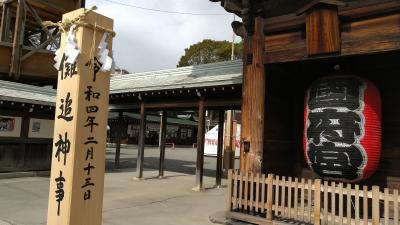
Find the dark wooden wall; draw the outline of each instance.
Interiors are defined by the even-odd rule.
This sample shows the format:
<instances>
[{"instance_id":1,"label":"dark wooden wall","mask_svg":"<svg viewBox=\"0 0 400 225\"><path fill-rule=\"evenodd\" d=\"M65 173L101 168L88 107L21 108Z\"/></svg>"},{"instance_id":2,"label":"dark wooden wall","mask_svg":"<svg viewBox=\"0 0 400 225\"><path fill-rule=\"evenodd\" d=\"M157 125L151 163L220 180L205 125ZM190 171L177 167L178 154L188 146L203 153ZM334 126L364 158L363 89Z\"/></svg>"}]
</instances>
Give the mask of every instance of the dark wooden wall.
<instances>
[{"instance_id":1,"label":"dark wooden wall","mask_svg":"<svg viewBox=\"0 0 400 225\"><path fill-rule=\"evenodd\" d=\"M367 78L373 82L381 92L382 108L382 150L381 161L375 175L362 183L370 185L379 185L383 187L400 188L400 78L399 74L400 68L400 52L390 52L388 53L340 58L274 65L266 65L266 92L265 139L263 168L264 172L300 177L315 178L314 174L308 169L304 160L302 143L303 133L303 119L304 97L307 88L312 82L320 77L335 73L334 66L340 65L339 72L350 73Z\"/></svg>"},{"instance_id":2,"label":"dark wooden wall","mask_svg":"<svg viewBox=\"0 0 400 225\"><path fill-rule=\"evenodd\" d=\"M49 170L51 165L52 139L48 139L28 138L29 124L30 118L47 119L54 119L54 116L50 112L42 113L31 113L22 109L7 109L9 110L0 109L0 114L7 116L22 117L21 132L21 137L17 138L5 137L0 137L0 172L30 171L37 170Z\"/></svg>"}]
</instances>

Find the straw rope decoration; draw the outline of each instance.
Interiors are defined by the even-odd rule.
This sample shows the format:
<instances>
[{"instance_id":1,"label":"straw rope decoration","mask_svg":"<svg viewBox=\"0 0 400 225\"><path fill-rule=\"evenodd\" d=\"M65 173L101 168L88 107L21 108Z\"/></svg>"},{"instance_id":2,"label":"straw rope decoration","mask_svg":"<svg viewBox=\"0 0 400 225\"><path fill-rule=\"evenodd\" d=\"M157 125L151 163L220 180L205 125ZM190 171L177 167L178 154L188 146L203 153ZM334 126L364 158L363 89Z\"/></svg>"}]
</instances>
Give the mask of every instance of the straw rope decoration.
<instances>
[{"instance_id":1,"label":"straw rope decoration","mask_svg":"<svg viewBox=\"0 0 400 225\"><path fill-rule=\"evenodd\" d=\"M57 22L55 23L51 21L45 21L42 23L42 27L59 27L61 31L61 32L65 33L69 31L70 27L74 25L79 26L86 27L94 30L95 31L107 32L108 33L113 37L117 36L116 35L116 34L113 30L105 28L101 26L95 24L95 25L88 23L84 21L87 14L92 11L96 10L97 8L98 7L94 6L90 9L86 10L83 14L72 20L66 19L65 21L61 22Z\"/></svg>"}]
</instances>

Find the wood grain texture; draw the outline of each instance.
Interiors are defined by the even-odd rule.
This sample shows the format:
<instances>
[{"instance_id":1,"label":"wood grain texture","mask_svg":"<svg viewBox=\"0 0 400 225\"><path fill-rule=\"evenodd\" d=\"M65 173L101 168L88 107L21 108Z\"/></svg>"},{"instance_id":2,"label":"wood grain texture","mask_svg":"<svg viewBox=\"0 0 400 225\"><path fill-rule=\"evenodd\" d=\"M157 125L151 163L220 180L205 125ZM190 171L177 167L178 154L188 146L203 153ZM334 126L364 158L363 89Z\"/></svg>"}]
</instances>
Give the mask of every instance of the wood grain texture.
<instances>
[{"instance_id":1,"label":"wood grain texture","mask_svg":"<svg viewBox=\"0 0 400 225\"><path fill-rule=\"evenodd\" d=\"M263 63L264 44L263 23L263 19L257 17L255 32L252 36L245 38L244 67L242 101L242 116L241 139L242 143L245 141L250 143L250 148L249 152L244 152L243 145L241 143L241 154L240 167L242 171L257 173L262 173L262 161L264 144L264 128L265 86L265 71ZM246 62L248 55L251 55L251 62Z\"/></svg>"},{"instance_id":2,"label":"wood grain texture","mask_svg":"<svg viewBox=\"0 0 400 225\"><path fill-rule=\"evenodd\" d=\"M373 17L368 17L361 19L347 21L340 23L340 52L330 55L314 55L310 58L307 51L307 43L306 32L301 29L290 30L286 32L274 34L266 35L265 40L265 46L264 63L269 64L287 62L302 61L312 59L318 59L332 57L359 55L400 50L400 28L399 23L400 17L400 13L394 13Z\"/></svg>"},{"instance_id":3,"label":"wood grain texture","mask_svg":"<svg viewBox=\"0 0 400 225\"><path fill-rule=\"evenodd\" d=\"M319 5L307 12L306 21L306 29L307 51L308 55L317 55L322 54L335 53L340 51L340 40L339 19L338 14L337 7L333 6L323 5Z\"/></svg>"},{"instance_id":4,"label":"wood grain texture","mask_svg":"<svg viewBox=\"0 0 400 225\"><path fill-rule=\"evenodd\" d=\"M98 46L101 40L102 32L96 32L96 38L92 29L85 27L78 27L75 36L81 53L76 62L78 74L62 79L64 75L61 70L58 79L56 115L63 115L63 104L66 100L69 92L71 97L71 114L74 118L68 122L60 118L56 118L54 129L53 156L50 183L47 225L73 225L77 224L98 225L102 224L102 212L104 185L105 161L107 126L109 94L110 72L98 72L95 80L93 79L94 69L86 65L88 61L93 60L93 56L89 54L93 45ZM113 29L113 20L112 20L94 12L89 12L85 17L86 22L104 27L108 29ZM90 120L87 107L94 105L98 106L97 112L89 114L94 117L97 125L92 128L88 125ZM63 15L64 22L67 19L71 20L83 14L85 9L79 9ZM64 162L56 157L62 149L57 149L59 145L70 146L65 148L69 153L65 155ZM88 86L92 87L91 91L97 93L99 98L93 96L90 101L87 97ZM58 212L57 196L60 192L62 188L64 196ZM62 36L62 50L65 49L67 35L65 32ZM107 48L111 50L112 44L112 39L108 39ZM61 177L66 179L62 185L59 181ZM64 144L69 140L71 144ZM92 54L97 55L96 51Z\"/></svg>"}]
</instances>

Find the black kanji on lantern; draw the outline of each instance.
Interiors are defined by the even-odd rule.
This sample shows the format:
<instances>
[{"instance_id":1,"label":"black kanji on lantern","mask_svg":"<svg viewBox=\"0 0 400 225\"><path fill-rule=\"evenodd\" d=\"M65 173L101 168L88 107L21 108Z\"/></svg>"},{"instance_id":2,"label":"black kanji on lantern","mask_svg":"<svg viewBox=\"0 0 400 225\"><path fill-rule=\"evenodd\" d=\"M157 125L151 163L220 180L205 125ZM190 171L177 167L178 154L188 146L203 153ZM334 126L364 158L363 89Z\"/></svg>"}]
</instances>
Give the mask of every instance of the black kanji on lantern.
<instances>
[{"instance_id":1,"label":"black kanji on lantern","mask_svg":"<svg viewBox=\"0 0 400 225\"><path fill-rule=\"evenodd\" d=\"M70 151L71 143L69 139L68 138L68 134L66 131L63 139L63 137L60 133L59 136L59 140L55 143L56 151L55 157L59 160L57 161L60 162L60 159L62 153L64 156L64 165L66 165L66 161L67 155Z\"/></svg>"},{"instance_id":2,"label":"black kanji on lantern","mask_svg":"<svg viewBox=\"0 0 400 225\"><path fill-rule=\"evenodd\" d=\"M307 130L307 136L309 140L316 144L321 143L321 138L327 141L334 142L338 142L348 144L352 144L356 142L356 137L361 135L361 129L360 125L361 121L360 115L352 111L343 112L339 112L334 109L324 109L318 112L314 112L310 113L308 117L309 121L309 126Z\"/></svg>"},{"instance_id":3,"label":"black kanji on lantern","mask_svg":"<svg viewBox=\"0 0 400 225\"><path fill-rule=\"evenodd\" d=\"M73 120L73 116L71 115L72 109L71 104L72 106L72 99L70 99L70 92L68 92L66 97L65 99L61 99L61 104L59 108L61 110L60 115L57 116L58 119L63 119L68 122Z\"/></svg>"},{"instance_id":4,"label":"black kanji on lantern","mask_svg":"<svg viewBox=\"0 0 400 225\"><path fill-rule=\"evenodd\" d=\"M308 106L311 111L317 108L334 107L341 107L346 108L349 110L357 110L360 106L360 98L361 93L360 86L362 86L362 81L354 77L334 77L330 78L325 78L314 84L309 93L309 97Z\"/></svg>"},{"instance_id":5,"label":"black kanji on lantern","mask_svg":"<svg viewBox=\"0 0 400 225\"><path fill-rule=\"evenodd\" d=\"M55 179L56 185L56 189L55 193L56 195L55 197L58 204L57 214L59 217L60 213L60 207L62 200L63 202L64 196L64 182L66 181L64 177L63 176L62 171L60 171L60 175L56 178Z\"/></svg>"},{"instance_id":6,"label":"black kanji on lantern","mask_svg":"<svg viewBox=\"0 0 400 225\"><path fill-rule=\"evenodd\" d=\"M314 172L323 177L337 179L355 180L362 176L361 171L362 167L365 163L365 151L360 144L360 139L364 133L364 117L361 111L363 106L363 96L362 96L364 85L363 81L354 77L327 77L319 80L313 84L309 91L308 101L306 137L307 141L306 149L308 161Z\"/></svg>"},{"instance_id":7,"label":"black kanji on lantern","mask_svg":"<svg viewBox=\"0 0 400 225\"><path fill-rule=\"evenodd\" d=\"M356 145L342 146L335 146L334 143L327 142L322 145L318 146L313 144L309 144L308 156L312 161L312 165L314 172L320 175L325 177L346 179L349 180L353 180L359 177L358 171L364 160L363 154L361 152L360 147Z\"/></svg>"}]
</instances>

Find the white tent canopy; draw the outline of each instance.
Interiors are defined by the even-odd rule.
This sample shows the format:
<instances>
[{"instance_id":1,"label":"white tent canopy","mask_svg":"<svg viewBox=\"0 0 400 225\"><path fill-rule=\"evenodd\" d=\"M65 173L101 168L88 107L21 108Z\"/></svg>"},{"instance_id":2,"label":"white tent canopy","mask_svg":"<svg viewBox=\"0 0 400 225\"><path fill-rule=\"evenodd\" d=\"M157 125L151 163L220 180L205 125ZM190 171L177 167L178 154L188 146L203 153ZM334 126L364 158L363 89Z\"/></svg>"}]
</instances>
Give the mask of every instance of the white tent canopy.
<instances>
[{"instance_id":1,"label":"white tent canopy","mask_svg":"<svg viewBox=\"0 0 400 225\"><path fill-rule=\"evenodd\" d=\"M205 144L204 155L209 156L217 156L218 135L218 125L217 125L206 133L205 136ZM240 124L237 125L236 138L236 142L235 157L240 157L240 134L241 128Z\"/></svg>"}]
</instances>

